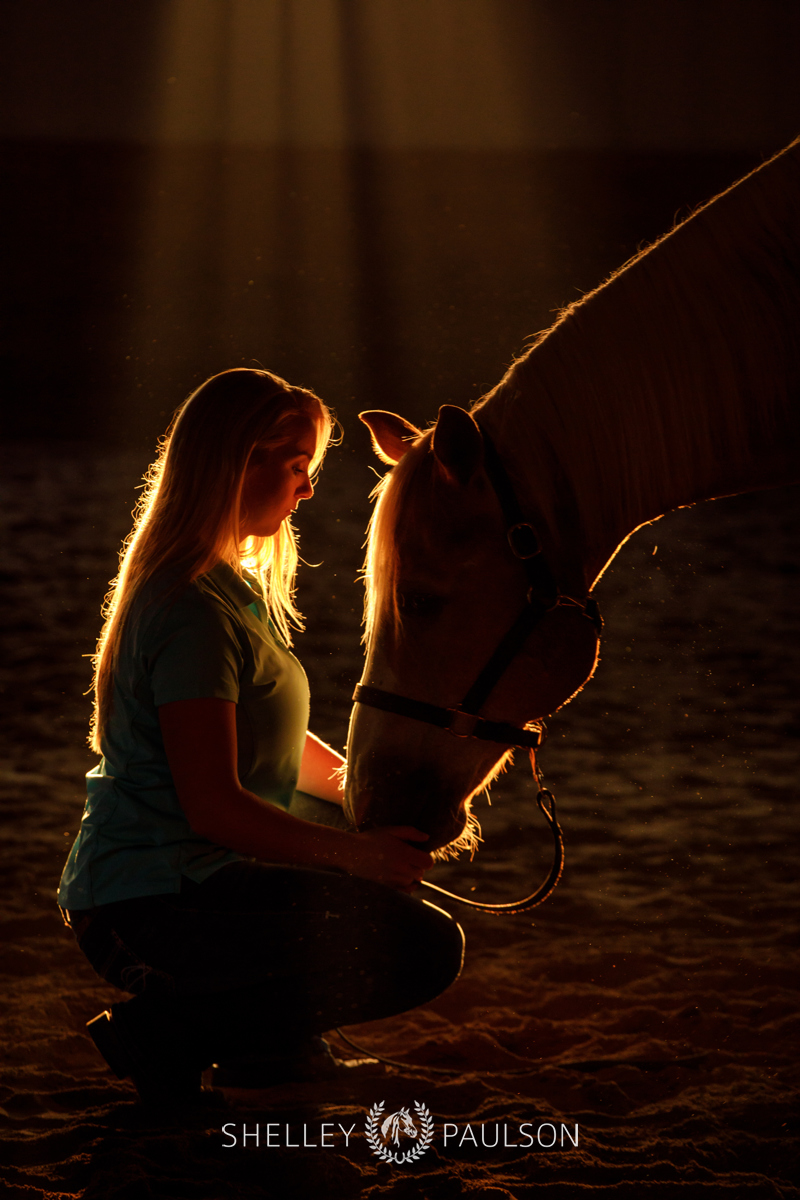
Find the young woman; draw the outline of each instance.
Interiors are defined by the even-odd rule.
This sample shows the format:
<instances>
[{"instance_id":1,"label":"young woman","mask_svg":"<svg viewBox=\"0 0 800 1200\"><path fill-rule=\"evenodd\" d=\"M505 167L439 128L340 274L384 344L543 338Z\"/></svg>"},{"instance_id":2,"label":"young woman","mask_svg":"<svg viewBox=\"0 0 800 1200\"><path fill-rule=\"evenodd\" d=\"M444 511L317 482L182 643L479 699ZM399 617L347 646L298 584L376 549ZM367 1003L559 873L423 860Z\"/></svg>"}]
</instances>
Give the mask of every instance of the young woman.
<instances>
[{"instance_id":1,"label":"young woman","mask_svg":"<svg viewBox=\"0 0 800 1200\"><path fill-rule=\"evenodd\" d=\"M180 407L153 468L106 610L96 658L92 746L103 758L88 776L88 798L82 824L61 878L58 901L85 954L99 975L132 996L89 1022L88 1031L115 1074L132 1079L144 1101L170 1103L199 1097L202 1069L217 1062L219 1082L261 1086L332 1067L320 1032L402 1011L431 999L458 977L463 949L461 930L445 913L408 895L431 864L422 832L404 827L355 832L341 811L344 760L307 730L309 689L302 667L288 649L290 624L300 619L292 601L297 552L290 519L300 500L309 498L331 434L331 414L316 396L261 370L233 369L210 378Z\"/></svg>"}]
</instances>

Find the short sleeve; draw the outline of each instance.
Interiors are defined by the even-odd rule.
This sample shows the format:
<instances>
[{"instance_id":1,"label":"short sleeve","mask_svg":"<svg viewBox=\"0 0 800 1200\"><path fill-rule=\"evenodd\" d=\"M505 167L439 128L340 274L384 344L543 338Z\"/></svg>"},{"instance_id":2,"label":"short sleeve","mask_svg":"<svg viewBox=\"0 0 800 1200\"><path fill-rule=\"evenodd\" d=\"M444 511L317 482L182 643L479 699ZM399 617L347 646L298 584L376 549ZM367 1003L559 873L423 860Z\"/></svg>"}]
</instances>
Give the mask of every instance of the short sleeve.
<instances>
[{"instance_id":1,"label":"short sleeve","mask_svg":"<svg viewBox=\"0 0 800 1200\"><path fill-rule=\"evenodd\" d=\"M244 656L232 616L210 597L191 585L185 593L159 613L149 626L143 638L141 647L145 670L151 686L154 706L187 699L216 698L238 702Z\"/></svg>"}]
</instances>

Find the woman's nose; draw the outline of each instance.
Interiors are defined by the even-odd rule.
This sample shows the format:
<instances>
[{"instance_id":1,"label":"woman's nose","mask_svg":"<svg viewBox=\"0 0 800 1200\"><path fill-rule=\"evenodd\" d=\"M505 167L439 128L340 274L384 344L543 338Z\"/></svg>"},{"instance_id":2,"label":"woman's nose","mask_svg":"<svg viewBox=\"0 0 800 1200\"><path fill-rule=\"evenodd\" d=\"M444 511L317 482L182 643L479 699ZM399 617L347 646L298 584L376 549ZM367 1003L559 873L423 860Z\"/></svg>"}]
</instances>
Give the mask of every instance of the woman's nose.
<instances>
[{"instance_id":1,"label":"woman's nose","mask_svg":"<svg viewBox=\"0 0 800 1200\"><path fill-rule=\"evenodd\" d=\"M306 476L298 488L297 494L300 499L311 498L314 494L314 488L313 484L308 476Z\"/></svg>"}]
</instances>

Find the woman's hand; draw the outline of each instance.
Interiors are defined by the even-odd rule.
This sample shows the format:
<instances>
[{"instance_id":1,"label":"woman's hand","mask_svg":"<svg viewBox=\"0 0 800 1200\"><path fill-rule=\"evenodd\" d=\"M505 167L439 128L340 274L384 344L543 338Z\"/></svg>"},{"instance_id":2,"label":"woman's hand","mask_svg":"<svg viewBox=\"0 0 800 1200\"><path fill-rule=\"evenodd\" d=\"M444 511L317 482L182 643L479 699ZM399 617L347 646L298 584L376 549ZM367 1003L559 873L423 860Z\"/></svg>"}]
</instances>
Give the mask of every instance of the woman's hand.
<instances>
[{"instance_id":1,"label":"woman's hand","mask_svg":"<svg viewBox=\"0 0 800 1200\"><path fill-rule=\"evenodd\" d=\"M409 845L408 841L425 842L429 836L412 827L394 826L376 829L353 835L352 859L345 867L353 874L409 892L418 884L424 874L433 864L433 858L429 853Z\"/></svg>"}]
</instances>

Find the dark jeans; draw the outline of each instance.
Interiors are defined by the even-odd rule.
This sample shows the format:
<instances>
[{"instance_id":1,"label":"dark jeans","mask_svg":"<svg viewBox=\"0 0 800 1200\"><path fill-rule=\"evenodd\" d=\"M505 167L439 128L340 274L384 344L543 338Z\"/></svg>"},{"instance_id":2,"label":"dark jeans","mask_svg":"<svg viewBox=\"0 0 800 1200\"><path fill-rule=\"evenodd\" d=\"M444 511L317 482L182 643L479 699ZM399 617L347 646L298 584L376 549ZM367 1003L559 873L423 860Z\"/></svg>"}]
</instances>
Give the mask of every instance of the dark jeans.
<instances>
[{"instance_id":1,"label":"dark jeans","mask_svg":"<svg viewBox=\"0 0 800 1200\"><path fill-rule=\"evenodd\" d=\"M221 868L200 885L184 879L181 893L119 901L71 917L79 945L100 976L122 990L134 993L134 1000L113 1006L114 1019L132 1040L163 1041L182 1061L203 1066L222 1059L280 1052L334 1026L359 1023L406 1011L435 997L459 976L463 954L463 935L457 923L440 909L388 887L339 872L241 861Z\"/></svg>"}]
</instances>

